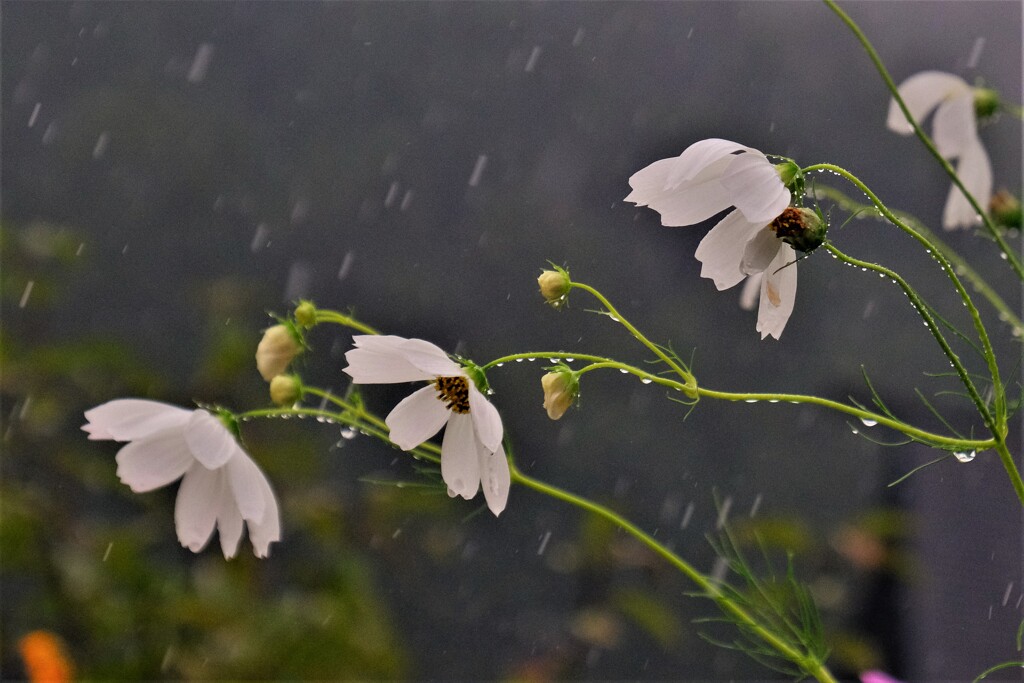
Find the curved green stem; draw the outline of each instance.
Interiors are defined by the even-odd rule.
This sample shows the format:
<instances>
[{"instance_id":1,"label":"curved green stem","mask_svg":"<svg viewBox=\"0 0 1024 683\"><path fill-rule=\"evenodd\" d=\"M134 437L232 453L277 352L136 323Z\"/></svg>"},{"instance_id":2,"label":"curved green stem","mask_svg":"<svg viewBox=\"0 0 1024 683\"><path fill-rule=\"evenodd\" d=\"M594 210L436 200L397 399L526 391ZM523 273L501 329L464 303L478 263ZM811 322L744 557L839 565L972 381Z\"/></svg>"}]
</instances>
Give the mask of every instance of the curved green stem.
<instances>
[{"instance_id":1,"label":"curved green stem","mask_svg":"<svg viewBox=\"0 0 1024 683\"><path fill-rule=\"evenodd\" d=\"M378 335L381 333L370 326L363 323L352 317L333 310L316 309L315 318L315 323L333 323L354 329L365 334L374 335Z\"/></svg>"},{"instance_id":2,"label":"curved green stem","mask_svg":"<svg viewBox=\"0 0 1024 683\"><path fill-rule=\"evenodd\" d=\"M989 217L987 210L981 207L976 199L964 186L952 165L941 155L932 141L919 125L910 112L880 57L866 36L855 22L832 0L824 0L825 4L849 27L863 47L890 91L917 136L951 179L953 183L963 194L974 210L981 218L988 233L997 244L1020 279L1024 280L1024 267L1015 251L1011 249Z\"/></svg>"},{"instance_id":3,"label":"curved green stem","mask_svg":"<svg viewBox=\"0 0 1024 683\"><path fill-rule=\"evenodd\" d=\"M726 596L716 583L627 519L608 508L583 497L526 475L510 461L511 480L538 492L595 514L614 524L637 539L695 583L703 593L716 602L721 609L752 632L787 659L795 663L819 681L834 683L836 680L823 663L801 652L769 630L764 628L758 621Z\"/></svg>"},{"instance_id":4,"label":"curved green stem","mask_svg":"<svg viewBox=\"0 0 1024 683\"><path fill-rule=\"evenodd\" d=\"M623 316L613 306L600 292L586 284L571 282L571 288L580 289L589 293L597 299L606 309L608 314L615 320L621 324L639 341L658 356L662 361L685 381L685 392L693 398L696 398L696 382L692 374L673 359L660 347L649 340Z\"/></svg>"},{"instance_id":5,"label":"curved green stem","mask_svg":"<svg viewBox=\"0 0 1024 683\"><path fill-rule=\"evenodd\" d=\"M999 455L1004 468L1009 476L1012 484L1019 499L1024 505L1024 482L1021 477L1019 470L1010 451L1005 442L1002 441L996 445L996 449Z\"/></svg>"},{"instance_id":6,"label":"curved green stem","mask_svg":"<svg viewBox=\"0 0 1024 683\"><path fill-rule=\"evenodd\" d=\"M995 308L1001 321L1008 323L1013 329L1014 337L1024 337L1024 323L991 286L955 250L940 239L917 218L905 212L893 211L893 214L923 236L951 262L956 273L969 282L973 288ZM874 215L873 208L855 201L840 191L826 186L816 185L813 193L829 198L845 210L854 213L871 209Z\"/></svg>"},{"instance_id":7,"label":"curved green stem","mask_svg":"<svg viewBox=\"0 0 1024 683\"><path fill-rule=\"evenodd\" d=\"M949 345L930 312L919 296L899 274L883 266L848 256L829 242L824 242L823 247L844 263L879 273L892 280L902 289L954 368L983 418L986 425L995 435L999 433L992 415L969 374L959 357Z\"/></svg>"},{"instance_id":8,"label":"curved green stem","mask_svg":"<svg viewBox=\"0 0 1024 683\"><path fill-rule=\"evenodd\" d=\"M507 363L524 360L549 359L557 361L563 360L567 361L574 360L593 362L607 362L613 360L605 357L588 354L581 354L565 352L536 352L532 353L519 353L506 355L490 361L485 364L480 366L481 369L486 370L492 367L496 367Z\"/></svg>"},{"instance_id":9,"label":"curved green stem","mask_svg":"<svg viewBox=\"0 0 1024 683\"><path fill-rule=\"evenodd\" d=\"M986 329L978 311L952 266L942 253L922 235L901 220L858 178L848 171L833 164L824 163L810 166L802 171L830 170L844 177L861 190L889 221L919 242L935 259L951 281L969 313L982 346L983 352L992 381L994 396L993 402L994 414L986 418L986 424L995 436L1000 439L1005 438L1006 426L1006 410L1005 393L994 351ZM948 350L947 355L956 367L960 360ZM988 410L979 407L983 415L989 415Z\"/></svg>"}]
</instances>

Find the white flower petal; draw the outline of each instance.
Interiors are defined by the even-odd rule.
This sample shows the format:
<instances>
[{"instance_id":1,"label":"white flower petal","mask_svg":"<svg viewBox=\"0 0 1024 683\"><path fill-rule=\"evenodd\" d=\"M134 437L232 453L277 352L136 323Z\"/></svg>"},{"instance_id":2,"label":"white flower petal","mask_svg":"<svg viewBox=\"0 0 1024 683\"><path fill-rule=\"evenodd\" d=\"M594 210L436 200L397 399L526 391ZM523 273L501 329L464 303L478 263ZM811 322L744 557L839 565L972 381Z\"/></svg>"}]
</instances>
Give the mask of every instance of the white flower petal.
<instances>
[{"instance_id":1,"label":"white flower petal","mask_svg":"<svg viewBox=\"0 0 1024 683\"><path fill-rule=\"evenodd\" d=\"M776 256L781 245L785 243L776 236L774 231L766 227L758 231L747 243L744 249L741 265L741 271L746 274L760 273L767 269L769 265Z\"/></svg>"},{"instance_id":2,"label":"white flower petal","mask_svg":"<svg viewBox=\"0 0 1024 683\"><path fill-rule=\"evenodd\" d=\"M226 477L234 503L242 517L247 521L258 521L263 518L265 511L265 506L262 483L266 480L265 476L256 464L245 452L240 450L239 454L229 460L224 468Z\"/></svg>"},{"instance_id":3,"label":"white flower petal","mask_svg":"<svg viewBox=\"0 0 1024 683\"><path fill-rule=\"evenodd\" d=\"M217 520L217 516L225 497L231 495L227 492L222 470L209 470L195 462L183 478L178 493L175 506L175 524L178 538L181 545L195 552L201 551L211 537Z\"/></svg>"},{"instance_id":4,"label":"white flower petal","mask_svg":"<svg viewBox=\"0 0 1024 683\"><path fill-rule=\"evenodd\" d=\"M274 493L265 477L261 476L260 481L260 486L264 503L264 510L263 518L257 522L251 520L247 521L250 540L255 555L260 558L268 557L270 543L280 541L281 535L279 509Z\"/></svg>"},{"instance_id":5,"label":"white flower petal","mask_svg":"<svg viewBox=\"0 0 1024 683\"><path fill-rule=\"evenodd\" d=\"M242 451L233 436L217 417L203 410L197 410L192 413L184 431L186 441L195 459L208 469L217 469L223 466L234 456Z\"/></svg>"},{"instance_id":6,"label":"white flower petal","mask_svg":"<svg viewBox=\"0 0 1024 683\"><path fill-rule=\"evenodd\" d=\"M731 203L738 208L749 222L767 224L779 216L789 205L791 196L771 162L759 151L753 150L733 157L722 175L720 182L728 190Z\"/></svg>"},{"instance_id":7,"label":"white flower petal","mask_svg":"<svg viewBox=\"0 0 1024 683\"><path fill-rule=\"evenodd\" d=\"M85 417L90 423L81 428L89 433L92 440L109 439L120 441L131 441L172 427L184 425L190 417L192 411L160 402L142 399L119 399L110 401L85 412Z\"/></svg>"},{"instance_id":8,"label":"white flower petal","mask_svg":"<svg viewBox=\"0 0 1024 683\"><path fill-rule=\"evenodd\" d=\"M741 292L739 304L741 309L749 311L753 309L761 288L762 272L750 274L745 281Z\"/></svg>"},{"instance_id":9,"label":"white flower petal","mask_svg":"<svg viewBox=\"0 0 1024 683\"><path fill-rule=\"evenodd\" d=\"M970 86L962 79L952 74L935 71L926 71L911 76L897 88L913 117L919 123L938 105L949 98L961 96L965 93L970 93ZM890 103L886 126L894 132L903 135L909 135L914 131L894 98Z\"/></svg>"},{"instance_id":10,"label":"white flower petal","mask_svg":"<svg viewBox=\"0 0 1024 683\"><path fill-rule=\"evenodd\" d=\"M497 410L475 386L470 383L469 394L470 413L477 438L491 452L497 450L501 443L503 435L503 427L500 415Z\"/></svg>"},{"instance_id":11,"label":"white flower petal","mask_svg":"<svg viewBox=\"0 0 1024 683\"><path fill-rule=\"evenodd\" d=\"M129 486L136 493L147 492L166 485L180 478L195 462L181 430L172 428L143 439L136 440L123 447L116 455L117 475L121 482Z\"/></svg>"},{"instance_id":12,"label":"white flower petal","mask_svg":"<svg viewBox=\"0 0 1024 683\"><path fill-rule=\"evenodd\" d=\"M243 531L244 521L232 498L228 496L224 496L221 501L220 509L218 510L216 523L221 547L225 559L231 559L236 555Z\"/></svg>"},{"instance_id":13,"label":"white flower petal","mask_svg":"<svg viewBox=\"0 0 1024 683\"><path fill-rule=\"evenodd\" d=\"M974 196L984 210L991 202L993 183L992 168L987 154L979 139L975 138L962 151L957 166L957 172L967 190ZM960 190L954 184L950 190L944 209L942 221L943 227L948 230L960 227L975 227L981 220Z\"/></svg>"},{"instance_id":14,"label":"white flower petal","mask_svg":"<svg viewBox=\"0 0 1024 683\"><path fill-rule=\"evenodd\" d=\"M418 390L404 399L390 412L385 421L390 430L389 439L404 450L411 450L437 433L453 413L445 405L439 398L436 388L431 384Z\"/></svg>"},{"instance_id":15,"label":"white flower petal","mask_svg":"<svg viewBox=\"0 0 1024 683\"><path fill-rule=\"evenodd\" d=\"M692 144L683 151L677 159L666 180L665 189L671 189L683 182L697 178L711 166L722 160L727 159L736 152L745 151L755 151L750 148L731 141L717 138L712 138L699 141Z\"/></svg>"},{"instance_id":16,"label":"white flower petal","mask_svg":"<svg viewBox=\"0 0 1024 683\"><path fill-rule=\"evenodd\" d=\"M475 435L472 418L468 415L453 413L447 424L442 444L441 469L443 479L449 488L467 500L473 498L477 493L480 481L479 456L478 450L482 447Z\"/></svg>"},{"instance_id":17,"label":"white flower petal","mask_svg":"<svg viewBox=\"0 0 1024 683\"><path fill-rule=\"evenodd\" d=\"M738 284L745 276L741 269L744 250L747 242L760 230L768 224L753 224L746 220L740 211L734 210L727 215L700 241L694 256L702 263L701 276L714 280L716 286L720 291Z\"/></svg>"},{"instance_id":18,"label":"white flower petal","mask_svg":"<svg viewBox=\"0 0 1024 683\"><path fill-rule=\"evenodd\" d=\"M756 330L761 333L762 340L769 334L778 340L786 325L794 307L797 282L796 252L788 244L782 243L776 256L763 274L757 325Z\"/></svg>"},{"instance_id":19,"label":"white flower petal","mask_svg":"<svg viewBox=\"0 0 1024 683\"><path fill-rule=\"evenodd\" d=\"M450 376L459 376L464 375L462 368L448 357L444 351L432 343L418 339L408 339L398 347L402 355L409 363L431 377Z\"/></svg>"},{"instance_id":20,"label":"white flower petal","mask_svg":"<svg viewBox=\"0 0 1024 683\"><path fill-rule=\"evenodd\" d=\"M678 186L667 190L662 187L654 188L652 183L660 181L656 177L648 179L652 186L636 185L637 178L653 167L663 162L674 163L674 159L664 160L638 172L630 180L631 185L642 188L630 194L626 199L642 205L646 204L661 215L661 225L673 227L691 225L698 223L730 207L732 203L725 188L718 182L718 177L730 160L726 158L706 169L705 173Z\"/></svg>"},{"instance_id":21,"label":"white flower petal","mask_svg":"<svg viewBox=\"0 0 1024 683\"><path fill-rule=\"evenodd\" d=\"M390 335L358 335L353 337L356 347L345 354L348 365L343 371L351 376L354 383L365 384L399 383L432 379L433 375L413 365L402 352L401 347L408 339Z\"/></svg>"},{"instance_id":22,"label":"white flower petal","mask_svg":"<svg viewBox=\"0 0 1024 683\"><path fill-rule=\"evenodd\" d=\"M510 471L504 449L500 447L496 451L490 452L485 449L479 449L479 468L482 488L489 508L496 517L505 509L511 484Z\"/></svg>"},{"instance_id":23,"label":"white flower petal","mask_svg":"<svg viewBox=\"0 0 1024 683\"><path fill-rule=\"evenodd\" d=\"M959 156L966 146L976 139L977 135L973 96L969 93L949 99L938 106L933 122L933 139L937 149L942 156L948 158Z\"/></svg>"},{"instance_id":24,"label":"white flower petal","mask_svg":"<svg viewBox=\"0 0 1024 683\"><path fill-rule=\"evenodd\" d=\"M677 161L677 157L656 161L633 174L628 181L632 191L624 200L640 206L645 206L663 195L668 178Z\"/></svg>"}]
</instances>

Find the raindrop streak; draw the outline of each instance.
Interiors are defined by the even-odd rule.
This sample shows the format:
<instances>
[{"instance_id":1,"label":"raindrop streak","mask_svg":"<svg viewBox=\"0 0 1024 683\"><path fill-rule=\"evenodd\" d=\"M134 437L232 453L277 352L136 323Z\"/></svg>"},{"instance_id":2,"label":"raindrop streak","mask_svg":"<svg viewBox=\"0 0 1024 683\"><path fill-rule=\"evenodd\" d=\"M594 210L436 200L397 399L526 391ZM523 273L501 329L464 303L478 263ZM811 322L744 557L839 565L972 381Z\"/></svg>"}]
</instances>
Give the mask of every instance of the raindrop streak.
<instances>
[{"instance_id":1,"label":"raindrop streak","mask_svg":"<svg viewBox=\"0 0 1024 683\"><path fill-rule=\"evenodd\" d=\"M56 135L56 126L54 122L50 122L45 130L41 139L41 143L44 145L48 145L53 142Z\"/></svg>"},{"instance_id":2,"label":"raindrop streak","mask_svg":"<svg viewBox=\"0 0 1024 683\"><path fill-rule=\"evenodd\" d=\"M250 251L255 252L271 243L267 238L269 234L269 229L265 223L260 223L257 227L250 245Z\"/></svg>"},{"instance_id":3,"label":"raindrop streak","mask_svg":"<svg viewBox=\"0 0 1024 683\"><path fill-rule=\"evenodd\" d=\"M113 542L109 542L107 547L102 558L102 562L106 562L112 550ZM1005 606L1005 601L1004 604Z\"/></svg>"},{"instance_id":4,"label":"raindrop streak","mask_svg":"<svg viewBox=\"0 0 1024 683\"><path fill-rule=\"evenodd\" d=\"M110 139L110 133L104 130L99 136L92 152L92 156L95 160L101 158L105 153L109 145Z\"/></svg>"},{"instance_id":5,"label":"raindrop streak","mask_svg":"<svg viewBox=\"0 0 1024 683\"><path fill-rule=\"evenodd\" d=\"M354 253L350 250L345 255L338 272L337 279L341 280L345 279L351 270L352 265L354 261Z\"/></svg>"},{"instance_id":6,"label":"raindrop streak","mask_svg":"<svg viewBox=\"0 0 1024 683\"><path fill-rule=\"evenodd\" d=\"M533 71L542 52L542 48L539 46L534 46L524 68L525 73L529 73Z\"/></svg>"},{"instance_id":7,"label":"raindrop streak","mask_svg":"<svg viewBox=\"0 0 1024 683\"><path fill-rule=\"evenodd\" d=\"M414 193L412 189L406 191L399 206L399 210L403 212L407 210L411 203L414 195Z\"/></svg>"},{"instance_id":8,"label":"raindrop streak","mask_svg":"<svg viewBox=\"0 0 1024 683\"><path fill-rule=\"evenodd\" d=\"M399 183L395 181L391 183L384 200L384 209L390 209L398 195L399 189Z\"/></svg>"},{"instance_id":9,"label":"raindrop streak","mask_svg":"<svg viewBox=\"0 0 1024 683\"><path fill-rule=\"evenodd\" d=\"M1004 608L1008 603L1014 584L1014 581L1010 581L1007 586L1003 596L1002 605Z\"/></svg>"},{"instance_id":10,"label":"raindrop streak","mask_svg":"<svg viewBox=\"0 0 1024 683\"><path fill-rule=\"evenodd\" d=\"M973 45L967 61L967 68L972 69L976 68L985 45L986 39L983 37L977 37Z\"/></svg>"},{"instance_id":11,"label":"raindrop streak","mask_svg":"<svg viewBox=\"0 0 1024 683\"><path fill-rule=\"evenodd\" d=\"M471 187L476 187L478 186L483 173L488 161L488 156L485 154L480 154L474 166L473 170L469 179L468 184Z\"/></svg>"},{"instance_id":12,"label":"raindrop streak","mask_svg":"<svg viewBox=\"0 0 1024 683\"><path fill-rule=\"evenodd\" d=\"M972 450L972 451L968 453L962 452L958 452L954 453L955 458L961 463L965 463L970 462L975 459L976 455L976 451Z\"/></svg>"},{"instance_id":13,"label":"raindrop streak","mask_svg":"<svg viewBox=\"0 0 1024 683\"><path fill-rule=\"evenodd\" d=\"M211 60L213 55L213 45L209 43L203 43L198 46L187 76L188 83L198 83L204 80Z\"/></svg>"},{"instance_id":14,"label":"raindrop streak","mask_svg":"<svg viewBox=\"0 0 1024 683\"><path fill-rule=\"evenodd\" d=\"M694 503L691 501L687 506L685 510L682 518L680 524L680 530L684 529L688 526L694 511Z\"/></svg>"},{"instance_id":15,"label":"raindrop streak","mask_svg":"<svg viewBox=\"0 0 1024 683\"><path fill-rule=\"evenodd\" d=\"M759 493L755 498L750 510L749 517L754 518L759 510L763 499L763 495Z\"/></svg>"},{"instance_id":16,"label":"raindrop streak","mask_svg":"<svg viewBox=\"0 0 1024 683\"><path fill-rule=\"evenodd\" d=\"M546 547L551 537L552 533L551 531L547 531L542 538L540 545L537 552L537 555L543 555L546 549Z\"/></svg>"},{"instance_id":17,"label":"raindrop streak","mask_svg":"<svg viewBox=\"0 0 1024 683\"><path fill-rule=\"evenodd\" d=\"M585 34L585 30L583 27L579 27L576 32L572 41L572 46L577 47L581 44L584 38Z\"/></svg>"},{"instance_id":18,"label":"raindrop streak","mask_svg":"<svg viewBox=\"0 0 1024 683\"><path fill-rule=\"evenodd\" d=\"M732 496L727 496L723 502L716 523L716 530L721 530L725 524L733 502Z\"/></svg>"},{"instance_id":19,"label":"raindrop streak","mask_svg":"<svg viewBox=\"0 0 1024 683\"><path fill-rule=\"evenodd\" d=\"M41 109L41 103L37 102L34 107L32 112L28 120L27 127L32 128L35 124Z\"/></svg>"},{"instance_id":20,"label":"raindrop streak","mask_svg":"<svg viewBox=\"0 0 1024 683\"><path fill-rule=\"evenodd\" d=\"M19 308L24 309L27 303L33 289L34 285L34 280L27 281L27 283L19 302Z\"/></svg>"}]
</instances>

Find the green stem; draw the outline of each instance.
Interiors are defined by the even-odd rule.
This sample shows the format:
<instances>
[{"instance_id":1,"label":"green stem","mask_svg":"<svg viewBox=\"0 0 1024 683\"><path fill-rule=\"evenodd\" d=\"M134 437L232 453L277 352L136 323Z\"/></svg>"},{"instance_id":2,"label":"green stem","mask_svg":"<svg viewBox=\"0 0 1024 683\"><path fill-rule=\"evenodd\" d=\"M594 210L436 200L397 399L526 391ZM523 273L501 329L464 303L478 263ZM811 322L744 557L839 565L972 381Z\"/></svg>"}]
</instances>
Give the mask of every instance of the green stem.
<instances>
[{"instance_id":1,"label":"green stem","mask_svg":"<svg viewBox=\"0 0 1024 683\"><path fill-rule=\"evenodd\" d=\"M863 421L876 423L894 430L923 443L948 450L967 451L973 450L980 451L995 448L998 442L994 439L979 440L955 438L929 432L891 418L885 415L816 396L782 393L744 393L713 390L698 385L694 390L698 396L735 402L754 402L810 404L851 415ZM599 369L616 369L635 376L644 381L687 393L688 385L622 362L599 356L561 352L534 352L526 354L514 354L494 360L482 367L486 368L513 361L518 358L571 358L584 361L592 361L591 365L580 368L577 372L581 374Z\"/></svg>"},{"instance_id":2,"label":"green stem","mask_svg":"<svg viewBox=\"0 0 1024 683\"><path fill-rule=\"evenodd\" d=\"M918 295L898 273L882 266L851 257L842 252L831 243L827 242L822 246L844 263L879 273L895 282L904 292L953 366L984 420L986 425L995 436L999 434L994 419L985 402L978 391L966 368L948 343L925 304Z\"/></svg>"},{"instance_id":3,"label":"green stem","mask_svg":"<svg viewBox=\"0 0 1024 683\"><path fill-rule=\"evenodd\" d=\"M996 447L1002 463L1010 479L1016 493L1023 505L1024 503L1024 482L1021 477L1019 470L1010 451L1005 442L999 442Z\"/></svg>"},{"instance_id":4,"label":"green stem","mask_svg":"<svg viewBox=\"0 0 1024 683\"><path fill-rule=\"evenodd\" d=\"M807 167L804 172L827 170L834 172L844 177L861 190L889 221L919 242L940 265L954 286L970 315L982 346L983 352L993 384L995 414L986 418L987 425L994 435L1001 439L1005 437L1006 411L1005 393L994 351L986 329L978 311L952 266L940 250L923 236L901 220L858 178L848 171L833 164L824 163ZM949 350L947 354L956 368L960 360ZM979 407L983 415L989 415L987 408L982 409L983 401ZM970 382L966 378L965 387Z\"/></svg>"},{"instance_id":5,"label":"green stem","mask_svg":"<svg viewBox=\"0 0 1024 683\"><path fill-rule=\"evenodd\" d=\"M595 362L607 362L613 360L605 357L587 354L581 354L565 352L536 352L532 353L519 353L507 355L490 361L480 367L484 370L512 362L525 360L546 359L551 359L557 361L563 360L568 361L569 359L582 361Z\"/></svg>"},{"instance_id":6,"label":"green stem","mask_svg":"<svg viewBox=\"0 0 1024 683\"><path fill-rule=\"evenodd\" d=\"M571 282L571 288L581 289L591 294L606 308L608 314L615 320L621 324L639 341L654 353L685 381L685 392L692 397L696 397L696 382L692 374L681 366L658 346L649 340L623 316L613 306L600 292L586 284Z\"/></svg>"},{"instance_id":7,"label":"green stem","mask_svg":"<svg viewBox=\"0 0 1024 683\"><path fill-rule=\"evenodd\" d=\"M317 324L322 323L333 323L354 329L365 334L374 335L380 335L379 331L357 320L353 317L331 310L317 309L315 313L315 321Z\"/></svg>"},{"instance_id":8,"label":"green stem","mask_svg":"<svg viewBox=\"0 0 1024 683\"><path fill-rule=\"evenodd\" d=\"M972 194L967 191L951 164L941 155L932 141L919 125L910 112L880 57L866 36L855 22L832 0L824 0L825 4L849 27L863 47L871 60L918 137L947 174L955 186L961 191L976 213L980 216L987 231L999 247L1020 279L1024 280L1024 267L1017 255L1004 240L1000 232L992 222L986 210L982 208Z\"/></svg>"},{"instance_id":9,"label":"green stem","mask_svg":"<svg viewBox=\"0 0 1024 683\"><path fill-rule=\"evenodd\" d=\"M835 683L835 679L823 663L799 651L762 626L757 620L729 599L713 581L634 524L610 509L583 497L530 477L521 471L510 460L511 481L521 484L538 492L595 514L614 524L637 539L685 575L726 612L786 658L795 663L819 681Z\"/></svg>"},{"instance_id":10,"label":"green stem","mask_svg":"<svg viewBox=\"0 0 1024 683\"><path fill-rule=\"evenodd\" d=\"M1024 323L989 284L951 247L942 241L917 218L905 212L893 211L895 215L923 236L953 264L956 273L968 281L974 289L996 309L1000 320L1007 323L1013 328L1012 332L1014 336L1020 338L1024 337ZM816 195L824 196L834 201L842 208L852 213L865 211L873 208L855 201L840 191L833 188L817 185L814 190Z\"/></svg>"}]
</instances>

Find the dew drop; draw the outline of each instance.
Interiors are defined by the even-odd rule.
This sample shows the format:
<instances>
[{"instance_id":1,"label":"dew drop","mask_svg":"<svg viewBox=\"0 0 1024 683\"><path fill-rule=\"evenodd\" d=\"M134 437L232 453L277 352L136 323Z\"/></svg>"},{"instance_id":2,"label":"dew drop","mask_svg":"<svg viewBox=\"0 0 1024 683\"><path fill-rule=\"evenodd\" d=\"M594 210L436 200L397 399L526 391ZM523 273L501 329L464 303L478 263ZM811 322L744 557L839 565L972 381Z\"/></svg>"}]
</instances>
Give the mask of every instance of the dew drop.
<instances>
[{"instance_id":1,"label":"dew drop","mask_svg":"<svg viewBox=\"0 0 1024 683\"><path fill-rule=\"evenodd\" d=\"M620 373L624 374L628 374L628 370L619 368Z\"/></svg>"},{"instance_id":2,"label":"dew drop","mask_svg":"<svg viewBox=\"0 0 1024 683\"><path fill-rule=\"evenodd\" d=\"M357 434L356 430L350 427L344 427L340 433L342 438L346 440L351 440L355 438Z\"/></svg>"},{"instance_id":3,"label":"dew drop","mask_svg":"<svg viewBox=\"0 0 1024 683\"><path fill-rule=\"evenodd\" d=\"M954 453L955 458L961 463L965 463L970 462L975 459L976 455L976 451L972 450L971 452L958 452Z\"/></svg>"},{"instance_id":4,"label":"dew drop","mask_svg":"<svg viewBox=\"0 0 1024 683\"><path fill-rule=\"evenodd\" d=\"M745 399L745 402L748 403L756 403L757 401L757 399Z\"/></svg>"},{"instance_id":5,"label":"dew drop","mask_svg":"<svg viewBox=\"0 0 1024 683\"><path fill-rule=\"evenodd\" d=\"M497 363L495 367L499 368L503 366L505 364L503 363Z\"/></svg>"},{"instance_id":6,"label":"dew drop","mask_svg":"<svg viewBox=\"0 0 1024 683\"><path fill-rule=\"evenodd\" d=\"M861 418L861 421L864 426L868 427L872 427L878 424L876 420L874 420L866 418Z\"/></svg>"},{"instance_id":7,"label":"dew drop","mask_svg":"<svg viewBox=\"0 0 1024 683\"><path fill-rule=\"evenodd\" d=\"M522 358L517 358L516 357L515 362L519 363L523 362L524 359Z\"/></svg>"},{"instance_id":8,"label":"dew drop","mask_svg":"<svg viewBox=\"0 0 1024 683\"><path fill-rule=\"evenodd\" d=\"M651 384L652 382L653 381L649 378L642 378L641 381L644 384Z\"/></svg>"}]
</instances>

